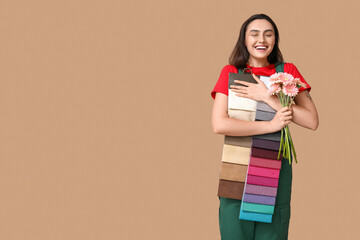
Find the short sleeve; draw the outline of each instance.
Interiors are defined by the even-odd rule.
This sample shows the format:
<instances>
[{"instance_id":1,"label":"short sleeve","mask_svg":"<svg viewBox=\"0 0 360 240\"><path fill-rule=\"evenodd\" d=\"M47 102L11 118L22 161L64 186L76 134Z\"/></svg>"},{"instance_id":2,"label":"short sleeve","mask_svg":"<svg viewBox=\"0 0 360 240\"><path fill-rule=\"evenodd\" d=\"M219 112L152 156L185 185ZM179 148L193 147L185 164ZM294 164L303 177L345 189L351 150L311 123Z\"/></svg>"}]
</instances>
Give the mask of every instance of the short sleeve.
<instances>
[{"instance_id":1,"label":"short sleeve","mask_svg":"<svg viewBox=\"0 0 360 240\"><path fill-rule=\"evenodd\" d=\"M312 87L308 84L295 65L291 63L285 63L284 68L284 72L291 74L295 78L300 78L300 81L306 84L308 86L306 87L301 87L299 90L299 92L306 90L310 92L311 88Z\"/></svg>"},{"instance_id":2,"label":"short sleeve","mask_svg":"<svg viewBox=\"0 0 360 240\"><path fill-rule=\"evenodd\" d=\"M236 68L232 65L226 65L222 70L220 74L219 78L214 88L211 93L212 98L215 99L216 92L222 93L226 95L228 95L228 83L229 73L231 72L236 73L238 72Z\"/></svg>"}]
</instances>

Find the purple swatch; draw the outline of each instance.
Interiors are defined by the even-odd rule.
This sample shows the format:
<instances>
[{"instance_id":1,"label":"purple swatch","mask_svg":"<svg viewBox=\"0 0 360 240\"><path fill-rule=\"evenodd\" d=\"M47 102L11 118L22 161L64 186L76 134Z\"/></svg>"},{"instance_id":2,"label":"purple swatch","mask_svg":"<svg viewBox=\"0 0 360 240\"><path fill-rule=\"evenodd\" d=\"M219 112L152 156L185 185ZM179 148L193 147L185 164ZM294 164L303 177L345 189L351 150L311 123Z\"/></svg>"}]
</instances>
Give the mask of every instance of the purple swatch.
<instances>
[{"instance_id":1,"label":"purple swatch","mask_svg":"<svg viewBox=\"0 0 360 240\"><path fill-rule=\"evenodd\" d=\"M260 148L272 150L279 151L280 143L281 142L268 140L262 139L258 139L254 138L252 142L252 146Z\"/></svg>"},{"instance_id":2,"label":"purple swatch","mask_svg":"<svg viewBox=\"0 0 360 240\"><path fill-rule=\"evenodd\" d=\"M255 195L251 194L247 194L245 193L243 197L243 200L244 202L255 203L269 205L275 205L276 197L268 196Z\"/></svg>"},{"instance_id":3,"label":"purple swatch","mask_svg":"<svg viewBox=\"0 0 360 240\"><path fill-rule=\"evenodd\" d=\"M252 194L268 196L271 196L276 197L277 193L277 188L264 186L253 185L249 184L245 184L245 193Z\"/></svg>"}]
</instances>

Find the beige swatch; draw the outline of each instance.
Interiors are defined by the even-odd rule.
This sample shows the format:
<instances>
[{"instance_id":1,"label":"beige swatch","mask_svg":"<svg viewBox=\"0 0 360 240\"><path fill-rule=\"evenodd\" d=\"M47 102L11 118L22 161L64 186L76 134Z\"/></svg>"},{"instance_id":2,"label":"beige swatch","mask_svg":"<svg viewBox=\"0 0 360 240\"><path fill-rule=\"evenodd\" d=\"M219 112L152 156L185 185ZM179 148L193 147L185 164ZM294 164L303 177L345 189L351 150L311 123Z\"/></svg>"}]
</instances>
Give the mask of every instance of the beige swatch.
<instances>
[{"instance_id":1,"label":"beige swatch","mask_svg":"<svg viewBox=\"0 0 360 240\"><path fill-rule=\"evenodd\" d=\"M251 111L235 109L228 109L228 114L230 118L238 119L240 120L251 121L255 121L256 111Z\"/></svg>"},{"instance_id":2,"label":"beige swatch","mask_svg":"<svg viewBox=\"0 0 360 240\"><path fill-rule=\"evenodd\" d=\"M222 162L234 163L239 164L248 165L249 160L250 158L250 154L251 148L236 146L225 144L224 143L223 149Z\"/></svg>"}]
</instances>

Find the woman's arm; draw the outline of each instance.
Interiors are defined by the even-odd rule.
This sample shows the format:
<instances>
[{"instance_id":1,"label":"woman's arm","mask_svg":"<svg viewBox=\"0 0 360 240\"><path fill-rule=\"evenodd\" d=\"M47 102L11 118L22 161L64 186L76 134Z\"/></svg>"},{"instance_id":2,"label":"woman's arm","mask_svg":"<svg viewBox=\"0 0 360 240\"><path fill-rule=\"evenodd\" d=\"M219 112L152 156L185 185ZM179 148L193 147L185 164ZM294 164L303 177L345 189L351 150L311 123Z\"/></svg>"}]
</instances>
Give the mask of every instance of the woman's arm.
<instances>
[{"instance_id":1,"label":"woman's arm","mask_svg":"<svg viewBox=\"0 0 360 240\"><path fill-rule=\"evenodd\" d=\"M318 128L319 122L318 114L314 103L308 91L304 90L296 96L294 100L296 104L292 107L293 109L293 122L299 125L310 129L315 130Z\"/></svg>"},{"instance_id":2,"label":"woman's arm","mask_svg":"<svg viewBox=\"0 0 360 240\"><path fill-rule=\"evenodd\" d=\"M294 100L296 104L292 106L293 113L293 117L292 122L293 122L301 126L312 130L316 130L319 124L319 120L317 111L314 103L308 91L304 90L297 95ZM272 108L276 110L281 108L280 102L277 96L271 96L263 101L272 107Z\"/></svg>"},{"instance_id":3,"label":"woman's arm","mask_svg":"<svg viewBox=\"0 0 360 240\"><path fill-rule=\"evenodd\" d=\"M292 111L287 107L281 108L276 114L272 121L246 121L230 118L227 113L228 97L224 94L220 93L216 93L216 96L214 102L212 114L212 125L214 133L219 134L231 136L246 136L264 134L278 131L291 122L292 116Z\"/></svg>"}]
</instances>

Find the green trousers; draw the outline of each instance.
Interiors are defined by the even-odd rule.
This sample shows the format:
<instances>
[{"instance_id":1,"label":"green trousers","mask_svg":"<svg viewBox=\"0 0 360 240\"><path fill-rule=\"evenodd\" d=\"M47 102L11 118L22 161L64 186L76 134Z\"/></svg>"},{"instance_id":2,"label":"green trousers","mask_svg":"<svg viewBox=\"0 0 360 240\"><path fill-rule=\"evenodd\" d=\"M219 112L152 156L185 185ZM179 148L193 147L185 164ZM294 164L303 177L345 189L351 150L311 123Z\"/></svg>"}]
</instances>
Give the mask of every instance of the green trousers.
<instances>
[{"instance_id":1,"label":"green trousers","mask_svg":"<svg viewBox=\"0 0 360 240\"><path fill-rule=\"evenodd\" d=\"M232 199L220 197L219 218L219 223L221 238L221 240L284 240L288 239L288 232L290 216L291 184L292 186L292 168L287 159L283 159L279 179L278 189L272 223L266 223L244 220L240 220L239 216L241 200Z\"/></svg>"}]
</instances>

